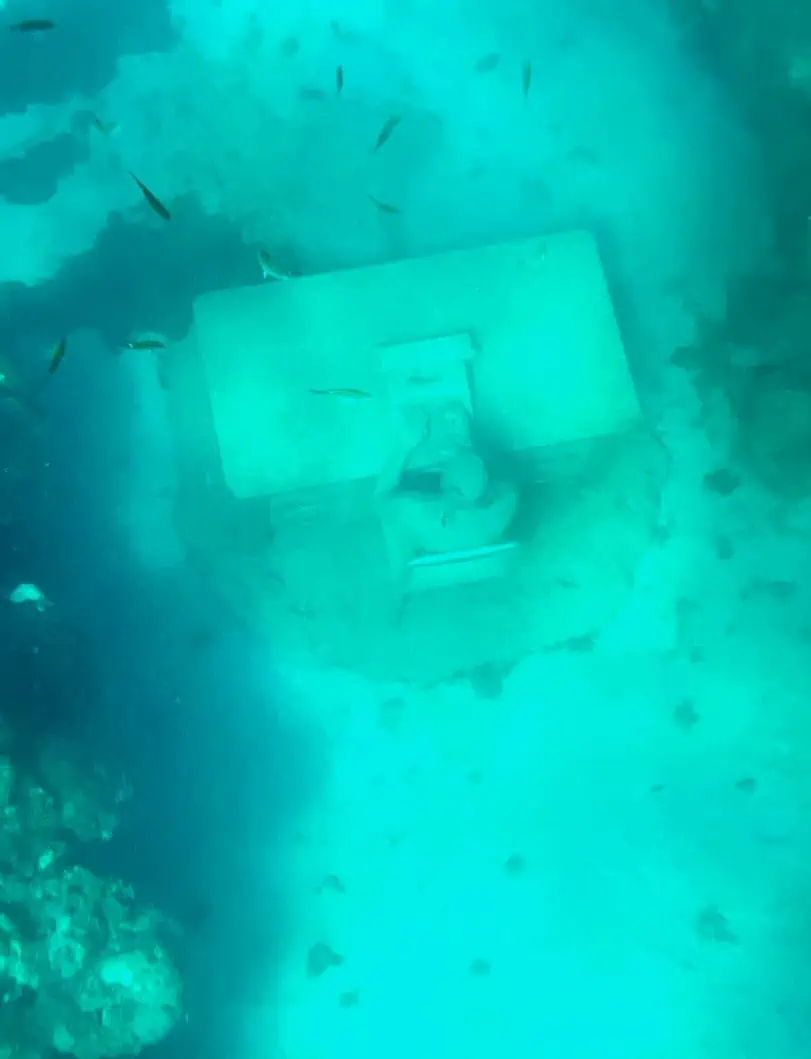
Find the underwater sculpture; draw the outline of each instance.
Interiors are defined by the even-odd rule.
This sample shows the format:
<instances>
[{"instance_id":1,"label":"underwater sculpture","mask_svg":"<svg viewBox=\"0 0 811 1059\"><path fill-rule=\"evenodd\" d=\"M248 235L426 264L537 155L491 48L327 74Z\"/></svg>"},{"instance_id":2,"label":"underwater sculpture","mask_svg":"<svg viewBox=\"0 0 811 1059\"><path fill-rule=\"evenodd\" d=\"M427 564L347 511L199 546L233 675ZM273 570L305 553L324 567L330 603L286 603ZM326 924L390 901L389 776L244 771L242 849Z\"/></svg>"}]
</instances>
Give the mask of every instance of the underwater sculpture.
<instances>
[{"instance_id":1,"label":"underwater sculpture","mask_svg":"<svg viewBox=\"0 0 811 1059\"><path fill-rule=\"evenodd\" d=\"M500 542L516 517L520 494L515 483L502 479L493 479L475 442L470 414L462 402L453 400L422 408L412 407L404 421L403 438L377 482L377 496L382 518L399 540L401 547L408 558L419 555L483 548Z\"/></svg>"},{"instance_id":2,"label":"underwater sculpture","mask_svg":"<svg viewBox=\"0 0 811 1059\"><path fill-rule=\"evenodd\" d=\"M181 979L167 948L167 936L174 930L163 914L138 902L128 884L100 876L72 861L71 853L78 842L110 839L117 822L117 806L129 795L125 784L112 782L100 767L80 764L71 744L50 742L33 760L19 754L10 729L0 716L0 998L0 1058L38 1059L55 1052L85 1059L133 1055L164 1037L181 1016Z\"/></svg>"}]
</instances>

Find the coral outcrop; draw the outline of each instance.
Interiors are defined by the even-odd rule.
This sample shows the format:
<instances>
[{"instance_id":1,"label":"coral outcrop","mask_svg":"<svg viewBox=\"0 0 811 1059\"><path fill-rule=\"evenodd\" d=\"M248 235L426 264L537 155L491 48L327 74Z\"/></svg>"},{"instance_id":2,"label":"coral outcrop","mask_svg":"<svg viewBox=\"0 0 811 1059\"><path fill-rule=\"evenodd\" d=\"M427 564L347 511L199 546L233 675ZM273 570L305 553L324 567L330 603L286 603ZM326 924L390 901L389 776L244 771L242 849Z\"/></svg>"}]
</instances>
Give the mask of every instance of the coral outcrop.
<instances>
[{"instance_id":1,"label":"coral outcrop","mask_svg":"<svg viewBox=\"0 0 811 1059\"><path fill-rule=\"evenodd\" d=\"M181 978L167 947L173 927L157 910L141 905L127 883L102 877L75 861L81 843L109 840L118 820L118 808L129 794L126 784L112 779L101 767L84 765L70 743L52 743L25 764L15 761L13 740L7 728L0 733L0 1047L0 1059L38 1059L54 1051L84 1059L134 1055L166 1035L181 1016Z\"/></svg>"}]
</instances>

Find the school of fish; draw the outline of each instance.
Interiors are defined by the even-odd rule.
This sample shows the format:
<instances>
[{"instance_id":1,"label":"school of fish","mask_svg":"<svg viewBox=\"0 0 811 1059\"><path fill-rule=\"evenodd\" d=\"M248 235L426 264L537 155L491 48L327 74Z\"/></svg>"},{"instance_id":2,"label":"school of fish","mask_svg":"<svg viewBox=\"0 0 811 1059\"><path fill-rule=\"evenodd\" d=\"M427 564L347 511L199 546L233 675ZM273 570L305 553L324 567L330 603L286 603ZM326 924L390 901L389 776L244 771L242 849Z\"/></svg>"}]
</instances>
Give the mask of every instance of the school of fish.
<instances>
[{"instance_id":1,"label":"school of fish","mask_svg":"<svg viewBox=\"0 0 811 1059\"><path fill-rule=\"evenodd\" d=\"M58 31L57 23L50 18L33 17L9 23L7 28L9 32L34 36ZM158 195L132 171L128 171L144 201L152 212L164 222L172 221L172 213ZM260 247L257 257L263 280L277 281L289 279L294 274L279 267L266 249ZM144 335L122 342L123 349L158 352L166 349L167 341L161 337ZM391 115L382 125L372 148L373 153L380 151L389 141L403 120L402 115ZM53 343L47 366L47 374L52 377L63 363L68 347L67 336L62 336ZM367 392L351 388L311 389L312 394L355 400L371 397ZM501 54L493 52L483 55L473 66L474 73L484 75L494 72L501 64ZM377 211L383 215L396 216L402 212L399 207L368 192L368 199ZM119 130L116 121L105 121L93 113L91 117L92 125L102 136L110 136ZM333 20L329 26L335 39L343 43L353 43L356 35ZM296 38L290 37L282 41L280 50L283 58L292 59L299 53L300 45ZM521 81L523 97L529 96L532 80L532 63L526 60L522 68ZM300 99L316 101L325 99L327 95L318 89L301 87ZM345 82L344 66L339 64L335 69L335 95L341 96ZM0 372L0 391L4 386L4 380Z\"/></svg>"}]
</instances>

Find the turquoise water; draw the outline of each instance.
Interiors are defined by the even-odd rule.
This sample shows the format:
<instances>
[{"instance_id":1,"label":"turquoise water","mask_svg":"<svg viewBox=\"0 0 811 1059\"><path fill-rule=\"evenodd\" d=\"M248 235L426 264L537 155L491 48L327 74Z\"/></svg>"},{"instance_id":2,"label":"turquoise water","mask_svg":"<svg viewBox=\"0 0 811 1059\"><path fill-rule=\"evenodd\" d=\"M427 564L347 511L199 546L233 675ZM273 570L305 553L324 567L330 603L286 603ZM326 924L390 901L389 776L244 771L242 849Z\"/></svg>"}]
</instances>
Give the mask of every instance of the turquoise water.
<instances>
[{"instance_id":1,"label":"turquoise water","mask_svg":"<svg viewBox=\"0 0 811 1059\"><path fill-rule=\"evenodd\" d=\"M797 259L803 218L788 216L773 145L752 122L719 30L745 26L743 10L707 16L698 6L580 3L293 5L283 10L178 0L175 5L52 4L53 31L0 34L0 370L16 372L1 406L0 589L35 583L51 607L1 606L3 707L27 749L64 736L127 773L134 792L113 838L80 853L98 874L120 876L180 925L171 950L185 981L185 1014L152 1054L284 1059L413 1055L756 1059L807 1055L807 562L811 387L803 362L809 312ZM483 450L523 496L515 537L524 565L501 580L397 598L373 490L325 480L322 493L235 496L218 408L229 363L255 356L237 419L295 449L336 456L380 394L352 359L389 304L414 324L410 340L434 337L452 281L418 298L402 270L348 319L358 288L297 279L522 239L550 240L538 262L564 269L555 236L582 228L594 235L606 281L605 333L620 334L640 413L609 442L569 437L538 465L516 447L527 393L554 393L584 334L598 334L576 268L537 295L538 318L576 320L509 362L515 377L486 372L487 337L470 370L474 426L493 391ZM212 345L184 343L202 294L261 285L260 246L285 279L266 285L268 341L234 321ZM469 299L522 327L516 285L494 272ZM583 369L578 408L617 397ZM142 198L127 172L137 173L173 213L166 224ZM169 351L123 349L140 333L162 334ZM310 378L306 359L335 333L333 353ZM2 14L9 22L44 15L12 0ZM50 348L67 337L65 360L48 375ZM299 313L293 340L282 345L280 318ZM300 366L303 394L282 392ZM199 353L224 369L204 377ZM121 128L99 133L92 115Z\"/></svg>"}]
</instances>

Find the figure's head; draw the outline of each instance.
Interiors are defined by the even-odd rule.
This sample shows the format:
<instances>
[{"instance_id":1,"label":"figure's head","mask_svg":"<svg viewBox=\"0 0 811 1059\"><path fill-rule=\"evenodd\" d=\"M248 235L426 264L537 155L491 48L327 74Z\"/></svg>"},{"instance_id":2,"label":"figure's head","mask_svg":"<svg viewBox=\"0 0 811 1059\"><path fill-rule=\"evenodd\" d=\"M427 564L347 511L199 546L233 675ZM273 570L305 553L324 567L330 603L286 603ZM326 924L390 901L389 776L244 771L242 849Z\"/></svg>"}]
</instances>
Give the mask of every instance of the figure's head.
<instances>
[{"instance_id":1,"label":"figure's head","mask_svg":"<svg viewBox=\"0 0 811 1059\"><path fill-rule=\"evenodd\" d=\"M470 415L464 404L459 401L449 401L435 406L431 412L431 432L435 440L445 445L454 447L470 445L471 431Z\"/></svg>"},{"instance_id":2,"label":"figure's head","mask_svg":"<svg viewBox=\"0 0 811 1059\"><path fill-rule=\"evenodd\" d=\"M466 501L474 502L480 499L486 490L488 483L488 472L482 459L470 448L463 448L451 459L443 470L442 479L443 490L461 495Z\"/></svg>"}]
</instances>

